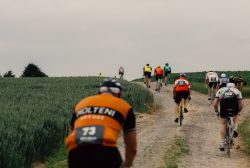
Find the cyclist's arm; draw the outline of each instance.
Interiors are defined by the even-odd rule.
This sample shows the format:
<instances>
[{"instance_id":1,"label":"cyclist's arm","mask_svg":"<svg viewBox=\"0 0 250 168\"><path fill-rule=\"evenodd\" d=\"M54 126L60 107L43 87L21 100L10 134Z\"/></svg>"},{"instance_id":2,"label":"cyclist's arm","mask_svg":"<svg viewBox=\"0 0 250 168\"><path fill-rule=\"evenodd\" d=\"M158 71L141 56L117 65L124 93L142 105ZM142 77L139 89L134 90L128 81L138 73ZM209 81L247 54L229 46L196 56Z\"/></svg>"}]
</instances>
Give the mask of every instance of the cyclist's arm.
<instances>
[{"instance_id":1,"label":"cyclist's arm","mask_svg":"<svg viewBox=\"0 0 250 168\"><path fill-rule=\"evenodd\" d=\"M137 152L137 142L135 124L135 115L132 109L130 109L126 120L123 127L124 133L125 152L125 159L123 165L123 167L131 167L133 163L135 156Z\"/></svg>"}]
</instances>

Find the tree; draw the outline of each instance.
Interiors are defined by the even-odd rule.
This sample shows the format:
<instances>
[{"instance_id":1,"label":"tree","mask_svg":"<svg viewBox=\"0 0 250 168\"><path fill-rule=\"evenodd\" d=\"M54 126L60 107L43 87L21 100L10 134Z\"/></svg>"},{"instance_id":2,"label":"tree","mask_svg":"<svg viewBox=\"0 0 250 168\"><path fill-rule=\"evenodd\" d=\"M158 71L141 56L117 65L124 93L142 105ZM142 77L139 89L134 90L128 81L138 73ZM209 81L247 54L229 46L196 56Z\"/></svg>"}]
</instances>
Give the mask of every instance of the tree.
<instances>
[{"instance_id":1,"label":"tree","mask_svg":"<svg viewBox=\"0 0 250 168\"><path fill-rule=\"evenodd\" d=\"M22 75L20 76L23 77L49 77L44 73L42 72L38 66L32 63L29 63L25 68Z\"/></svg>"},{"instance_id":2,"label":"tree","mask_svg":"<svg viewBox=\"0 0 250 168\"><path fill-rule=\"evenodd\" d=\"M15 76L11 70L10 70L4 74L3 77L15 77Z\"/></svg>"}]
</instances>

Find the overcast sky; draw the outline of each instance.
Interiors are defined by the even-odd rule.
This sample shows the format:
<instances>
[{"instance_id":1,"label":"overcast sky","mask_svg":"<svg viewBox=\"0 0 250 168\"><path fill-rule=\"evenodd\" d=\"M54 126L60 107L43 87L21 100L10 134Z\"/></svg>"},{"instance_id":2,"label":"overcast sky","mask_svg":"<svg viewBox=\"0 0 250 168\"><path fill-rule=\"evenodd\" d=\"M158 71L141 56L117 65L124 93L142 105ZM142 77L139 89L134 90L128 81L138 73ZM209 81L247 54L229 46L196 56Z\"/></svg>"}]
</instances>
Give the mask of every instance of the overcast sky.
<instances>
[{"instance_id":1,"label":"overcast sky","mask_svg":"<svg viewBox=\"0 0 250 168\"><path fill-rule=\"evenodd\" d=\"M168 62L172 67L173 72L188 72L208 70L250 70L250 0L245 0L0 0L0 73L2 74L11 69L18 77L29 62L36 64L49 76L83 76L96 75L100 72L106 76L116 76L120 65L125 67L125 78L131 80L142 76L142 68L147 62L154 67Z\"/></svg>"}]
</instances>

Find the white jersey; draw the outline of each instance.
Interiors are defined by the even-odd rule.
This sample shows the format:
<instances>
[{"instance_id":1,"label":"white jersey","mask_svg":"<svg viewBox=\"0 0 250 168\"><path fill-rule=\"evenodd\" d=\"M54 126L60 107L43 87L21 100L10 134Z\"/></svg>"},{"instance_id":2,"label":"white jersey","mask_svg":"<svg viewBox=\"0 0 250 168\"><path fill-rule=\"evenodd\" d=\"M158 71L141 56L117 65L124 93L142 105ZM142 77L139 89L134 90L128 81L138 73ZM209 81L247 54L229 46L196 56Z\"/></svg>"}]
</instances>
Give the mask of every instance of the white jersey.
<instances>
[{"instance_id":1,"label":"white jersey","mask_svg":"<svg viewBox=\"0 0 250 168\"><path fill-rule=\"evenodd\" d=\"M227 96L230 96L230 94L235 94L238 100L242 99L242 93L236 88L232 88L224 87L220 89L219 89L216 94L216 98L222 99L223 98Z\"/></svg>"},{"instance_id":2,"label":"white jersey","mask_svg":"<svg viewBox=\"0 0 250 168\"><path fill-rule=\"evenodd\" d=\"M219 80L218 74L215 72L208 72L206 75L206 80L207 78L208 82L218 82Z\"/></svg>"}]
</instances>

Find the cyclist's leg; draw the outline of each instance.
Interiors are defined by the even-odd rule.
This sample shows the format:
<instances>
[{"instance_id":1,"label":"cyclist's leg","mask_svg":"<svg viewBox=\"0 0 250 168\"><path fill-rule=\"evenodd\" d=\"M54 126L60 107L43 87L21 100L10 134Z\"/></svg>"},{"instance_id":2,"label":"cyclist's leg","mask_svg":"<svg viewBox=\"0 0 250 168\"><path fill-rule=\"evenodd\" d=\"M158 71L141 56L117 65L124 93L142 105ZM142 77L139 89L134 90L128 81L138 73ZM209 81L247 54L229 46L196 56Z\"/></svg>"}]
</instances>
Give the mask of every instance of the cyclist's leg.
<instances>
[{"instance_id":1,"label":"cyclist's leg","mask_svg":"<svg viewBox=\"0 0 250 168\"><path fill-rule=\"evenodd\" d=\"M208 86L208 99L211 99L211 91L212 85L209 81Z\"/></svg>"},{"instance_id":2,"label":"cyclist's leg","mask_svg":"<svg viewBox=\"0 0 250 168\"><path fill-rule=\"evenodd\" d=\"M220 118L220 143L219 148L220 150L224 150L225 137L226 131L226 123L227 125L226 120L225 118Z\"/></svg>"},{"instance_id":3,"label":"cyclist's leg","mask_svg":"<svg viewBox=\"0 0 250 168\"><path fill-rule=\"evenodd\" d=\"M239 115L240 117L239 113L235 114L234 113L233 120L233 126L234 134L234 138L238 137L238 132L237 132L239 120Z\"/></svg>"},{"instance_id":4,"label":"cyclist's leg","mask_svg":"<svg viewBox=\"0 0 250 168\"><path fill-rule=\"evenodd\" d=\"M155 75L156 85L156 90L155 88L156 92L159 88L159 79L158 75Z\"/></svg>"},{"instance_id":5,"label":"cyclist's leg","mask_svg":"<svg viewBox=\"0 0 250 168\"><path fill-rule=\"evenodd\" d=\"M188 112L188 109L187 108L189 100L190 92L183 92L183 96L182 94L184 101L184 112Z\"/></svg>"},{"instance_id":6,"label":"cyclist's leg","mask_svg":"<svg viewBox=\"0 0 250 168\"><path fill-rule=\"evenodd\" d=\"M149 73L148 76L148 85L150 89L151 79L151 73Z\"/></svg>"}]
</instances>

